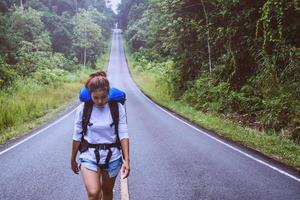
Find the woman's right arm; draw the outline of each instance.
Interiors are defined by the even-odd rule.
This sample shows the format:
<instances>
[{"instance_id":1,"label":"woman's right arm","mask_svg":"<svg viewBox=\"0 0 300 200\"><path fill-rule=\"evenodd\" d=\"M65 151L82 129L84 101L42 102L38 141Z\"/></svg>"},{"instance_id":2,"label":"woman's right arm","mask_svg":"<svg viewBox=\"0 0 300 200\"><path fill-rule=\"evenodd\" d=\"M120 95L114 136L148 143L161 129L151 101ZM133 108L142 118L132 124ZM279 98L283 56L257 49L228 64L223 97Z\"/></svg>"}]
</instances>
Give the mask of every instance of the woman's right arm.
<instances>
[{"instance_id":1,"label":"woman's right arm","mask_svg":"<svg viewBox=\"0 0 300 200\"><path fill-rule=\"evenodd\" d=\"M81 142L73 140L72 145L71 161L71 168L75 174L78 174L79 172L78 165L76 159L77 153L79 149L80 143Z\"/></svg>"},{"instance_id":2,"label":"woman's right arm","mask_svg":"<svg viewBox=\"0 0 300 200\"><path fill-rule=\"evenodd\" d=\"M75 119L74 128L72 145L71 160L71 168L75 174L78 174L79 171L76 159L77 154L79 149L80 143L82 136L81 131L82 133L82 116L83 104L79 106L76 112Z\"/></svg>"}]
</instances>

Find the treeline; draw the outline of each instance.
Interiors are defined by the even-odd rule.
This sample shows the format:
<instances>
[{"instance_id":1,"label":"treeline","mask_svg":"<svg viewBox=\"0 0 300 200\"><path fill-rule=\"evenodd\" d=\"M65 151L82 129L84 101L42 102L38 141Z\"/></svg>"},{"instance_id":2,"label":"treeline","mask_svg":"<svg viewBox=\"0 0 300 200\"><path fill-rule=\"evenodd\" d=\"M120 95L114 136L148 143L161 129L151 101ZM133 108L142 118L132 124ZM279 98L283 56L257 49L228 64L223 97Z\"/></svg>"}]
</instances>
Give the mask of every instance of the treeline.
<instances>
[{"instance_id":1,"label":"treeline","mask_svg":"<svg viewBox=\"0 0 300 200\"><path fill-rule=\"evenodd\" d=\"M154 0L123 0L120 8L119 23L126 30L125 34L130 48L136 60L141 63L140 70L148 70L158 74L162 74L161 84L166 84L173 98L187 102L192 106L202 111L220 113L243 122L248 125L270 130L274 130L281 135L291 137L295 140L300 141L300 39L300 5L298 1L292 0L266 0L262 1L244 0L231 0L227 1L215 0L168 0L164 1Z\"/></svg>"},{"instance_id":2,"label":"treeline","mask_svg":"<svg viewBox=\"0 0 300 200\"><path fill-rule=\"evenodd\" d=\"M1 144L12 138L16 137L41 123L58 109L63 109L68 103L73 101L79 88L82 84L81 81L96 67L102 67L104 61L107 54L108 46L107 42L112 32L110 29L114 27L115 15L110 9L106 8L105 1L91 0L0 0L0 7L0 112L0 142Z\"/></svg>"},{"instance_id":3,"label":"treeline","mask_svg":"<svg viewBox=\"0 0 300 200\"><path fill-rule=\"evenodd\" d=\"M115 15L111 9L106 8L105 1L89 0L79 1L81 0L1 0L0 7L0 89L12 85L13 81L18 79L31 78L45 84L57 81L63 76L64 72L71 72L77 70L80 64L88 65L95 68L97 59L104 51L107 47L107 41L111 34L111 28L113 28Z\"/></svg>"}]
</instances>

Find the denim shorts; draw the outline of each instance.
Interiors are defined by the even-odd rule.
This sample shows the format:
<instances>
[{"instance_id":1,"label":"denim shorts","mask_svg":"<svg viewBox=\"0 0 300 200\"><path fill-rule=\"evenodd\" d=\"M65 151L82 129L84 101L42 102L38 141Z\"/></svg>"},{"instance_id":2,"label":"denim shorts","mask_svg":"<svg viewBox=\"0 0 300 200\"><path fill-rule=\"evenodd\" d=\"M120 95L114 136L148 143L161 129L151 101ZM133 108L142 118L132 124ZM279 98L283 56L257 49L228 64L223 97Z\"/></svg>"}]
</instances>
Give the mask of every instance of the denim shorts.
<instances>
[{"instance_id":1,"label":"denim shorts","mask_svg":"<svg viewBox=\"0 0 300 200\"><path fill-rule=\"evenodd\" d=\"M83 165L88 169L97 172L98 167L100 168L100 170L104 170L108 172L110 177L110 178L115 177L117 176L122 166L123 161L121 156L119 159L112 161L107 165L103 164L98 164L98 166L97 167L97 163L95 161L83 159L81 157L79 160L79 170L81 165Z\"/></svg>"}]
</instances>

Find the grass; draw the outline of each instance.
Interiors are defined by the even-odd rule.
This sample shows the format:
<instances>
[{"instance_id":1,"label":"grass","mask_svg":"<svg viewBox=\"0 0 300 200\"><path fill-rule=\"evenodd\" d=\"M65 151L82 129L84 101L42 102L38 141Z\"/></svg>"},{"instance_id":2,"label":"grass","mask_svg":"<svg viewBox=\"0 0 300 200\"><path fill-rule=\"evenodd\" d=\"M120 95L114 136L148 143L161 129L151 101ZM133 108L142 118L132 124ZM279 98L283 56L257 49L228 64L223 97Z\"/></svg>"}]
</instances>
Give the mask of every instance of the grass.
<instances>
[{"instance_id":1,"label":"grass","mask_svg":"<svg viewBox=\"0 0 300 200\"><path fill-rule=\"evenodd\" d=\"M77 102L79 89L83 84L85 80L94 70L88 67L81 66L81 69L74 73L69 73L65 78L64 82L55 83L51 85L42 85L31 79L25 80L19 80L15 82L9 87L3 90L0 90L0 144L4 143L11 139L21 136L32 129L53 119L61 112L65 110L68 106L73 105ZM106 70L108 61L109 51L108 51L97 60L96 70Z\"/></svg>"},{"instance_id":2,"label":"grass","mask_svg":"<svg viewBox=\"0 0 300 200\"><path fill-rule=\"evenodd\" d=\"M68 83L70 84L65 84L59 89L51 88L51 87L36 89L30 94L33 96L24 96L20 99L19 92L13 97L6 97L12 100L8 103L4 104L1 109L4 111L1 115L1 119L5 124L5 126L1 126L0 133L0 144L4 143L8 140L15 138L29 131L37 126L42 124L54 118L59 112L63 111L66 107L72 103L75 103L74 93L78 91L79 83ZM7 99L1 99L7 102ZM64 92L64 94L60 93ZM4 105L6 108L4 109Z\"/></svg>"},{"instance_id":3,"label":"grass","mask_svg":"<svg viewBox=\"0 0 300 200\"><path fill-rule=\"evenodd\" d=\"M0 110L1 110L0 117L0 144L4 143L8 140L21 135L35 127L43 123L52 119L56 115L70 105L75 103L77 98L76 95L82 83L83 78L87 71L82 71L76 74L70 74L65 77L66 82L57 83L52 85L42 85L31 79L25 80L18 80L11 86L0 92L0 103L1 101Z\"/></svg>"},{"instance_id":4,"label":"grass","mask_svg":"<svg viewBox=\"0 0 300 200\"><path fill-rule=\"evenodd\" d=\"M281 137L274 133L267 133L246 127L242 127L237 123L228 119L226 119L214 113L204 113L195 109L182 100L175 100L170 96L168 94L168 90L166 87L159 83L159 75L148 71L141 71L135 68L138 64L131 56L126 46L126 51L129 67L134 79L144 93L148 95L153 100L159 104L177 113L202 127L212 131L222 137L258 151L267 156L300 170L300 146L296 144L290 139Z\"/></svg>"}]
</instances>

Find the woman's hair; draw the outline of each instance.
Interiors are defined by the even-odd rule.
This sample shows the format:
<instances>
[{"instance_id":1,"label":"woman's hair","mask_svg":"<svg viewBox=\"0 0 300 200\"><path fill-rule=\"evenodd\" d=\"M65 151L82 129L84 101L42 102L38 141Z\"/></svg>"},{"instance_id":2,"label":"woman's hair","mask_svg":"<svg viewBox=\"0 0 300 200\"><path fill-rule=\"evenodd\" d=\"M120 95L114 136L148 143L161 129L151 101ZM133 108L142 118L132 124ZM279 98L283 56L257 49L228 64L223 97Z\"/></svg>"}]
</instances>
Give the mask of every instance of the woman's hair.
<instances>
[{"instance_id":1,"label":"woman's hair","mask_svg":"<svg viewBox=\"0 0 300 200\"><path fill-rule=\"evenodd\" d=\"M93 73L89 75L88 79L86 80L85 85L91 93L97 90L99 91L103 91L104 90L108 92L110 88L108 79L107 78L106 73L103 71L99 71L94 73Z\"/></svg>"}]
</instances>

